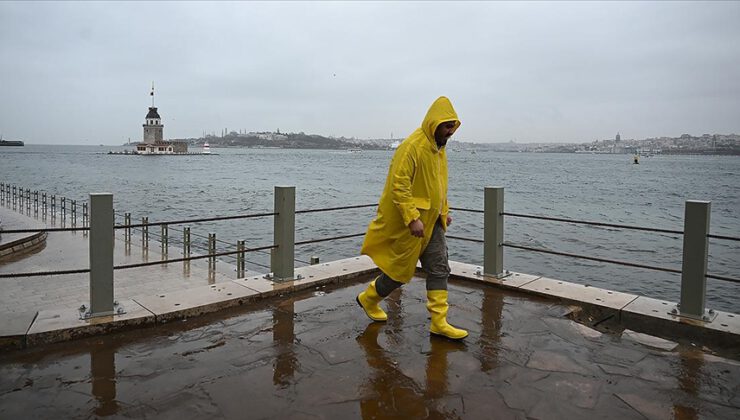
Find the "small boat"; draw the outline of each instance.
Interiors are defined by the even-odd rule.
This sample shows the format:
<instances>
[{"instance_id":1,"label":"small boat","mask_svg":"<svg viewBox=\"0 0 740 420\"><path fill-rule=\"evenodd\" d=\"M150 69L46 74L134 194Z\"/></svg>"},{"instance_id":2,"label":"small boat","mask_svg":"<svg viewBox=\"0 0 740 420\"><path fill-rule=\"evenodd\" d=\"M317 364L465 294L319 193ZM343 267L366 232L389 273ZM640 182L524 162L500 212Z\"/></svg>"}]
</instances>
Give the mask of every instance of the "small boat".
<instances>
[{"instance_id":1,"label":"small boat","mask_svg":"<svg viewBox=\"0 0 740 420\"><path fill-rule=\"evenodd\" d=\"M210 154L210 147L208 142L205 142L203 146L202 154Z\"/></svg>"},{"instance_id":2,"label":"small boat","mask_svg":"<svg viewBox=\"0 0 740 420\"><path fill-rule=\"evenodd\" d=\"M17 141L10 140L6 140L2 139L2 136L0 136L0 147L5 146L24 146L24 142L23 141L15 140Z\"/></svg>"}]
</instances>

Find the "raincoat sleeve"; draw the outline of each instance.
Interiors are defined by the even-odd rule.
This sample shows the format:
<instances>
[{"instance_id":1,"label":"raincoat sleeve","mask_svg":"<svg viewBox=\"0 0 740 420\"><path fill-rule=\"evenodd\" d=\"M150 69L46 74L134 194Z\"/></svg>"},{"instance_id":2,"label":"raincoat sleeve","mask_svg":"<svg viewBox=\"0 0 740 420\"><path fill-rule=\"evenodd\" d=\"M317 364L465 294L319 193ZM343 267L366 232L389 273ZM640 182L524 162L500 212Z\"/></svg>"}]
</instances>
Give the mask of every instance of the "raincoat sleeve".
<instances>
[{"instance_id":1,"label":"raincoat sleeve","mask_svg":"<svg viewBox=\"0 0 740 420\"><path fill-rule=\"evenodd\" d=\"M396 162L392 171L392 200L399 211L403 220L404 225L407 226L413 221L420 217L420 212L415 206L411 190L416 164L412 154L407 152Z\"/></svg>"}]
</instances>

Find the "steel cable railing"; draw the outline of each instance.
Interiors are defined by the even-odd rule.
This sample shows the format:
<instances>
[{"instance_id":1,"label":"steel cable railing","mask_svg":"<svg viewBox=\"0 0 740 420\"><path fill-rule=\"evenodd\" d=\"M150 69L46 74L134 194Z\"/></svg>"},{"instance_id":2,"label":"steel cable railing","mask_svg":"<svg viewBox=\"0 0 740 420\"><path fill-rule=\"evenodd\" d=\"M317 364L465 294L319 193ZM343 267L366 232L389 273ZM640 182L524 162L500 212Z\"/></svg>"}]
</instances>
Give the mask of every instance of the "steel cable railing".
<instances>
[{"instance_id":1,"label":"steel cable railing","mask_svg":"<svg viewBox=\"0 0 740 420\"><path fill-rule=\"evenodd\" d=\"M683 231L666 229L652 228L620 224L597 222L555 217L505 212L499 214L505 216L605 227L679 235L683 235ZM680 274L682 270L647 265L629 262L556 251L505 242L501 245L506 247L587 260ZM133 228L139 230L143 227L240 219L277 216L276 212L264 213L169 221L122 225L115 225L115 229ZM126 266L116 266L117 269L139 267L205 258L226 256L234 259L233 255L242 252L262 252L273 247L248 248L243 251L230 251L193 257L168 260L157 262L143 263ZM0 230L0 233L30 233L45 232L90 231L88 227L65 227L61 228L29 229ZM297 210L295 214L302 214L341 210L374 207L378 204L363 204L328 208ZM358 237L365 233L354 234L307 240L295 242L295 246ZM707 238L735 241L740 241L740 238L722 235L707 234ZM740 280L725 276L708 274L705 277L734 282L740 282ZM451 239L480 243L484 243L483 240L447 235ZM482 214L484 210L451 207L451 210ZM89 272L89 268L80 270L66 270L58 274L72 274ZM191 235L204 239L209 238L192 232ZM217 243L232 245L226 241L215 239ZM251 261L246 262L267 268L267 266ZM162 238L152 230L151 235ZM296 261L308 264L308 262L293 259ZM0 278L9 276L0 274ZM194 245L197 249L200 245ZM33 275L44 275L44 273Z\"/></svg>"},{"instance_id":2,"label":"steel cable railing","mask_svg":"<svg viewBox=\"0 0 740 420\"><path fill-rule=\"evenodd\" d=\"M595 257L571 253L562 252L504 242L501 246L518 249L555 255L613 264L666 272L681 274L681 270L635 263L624 261ZM561 222L603 227L609 227L642 231L672 234L679 235L684 235L683 231L653 228L619 224L585 221L573 219L515 213L509 212L501 212L500 215L507 216ZM736 283L740 283L740 279L707 273L705 277ZM707 238L735 241L740 241L740 238L722 235L707 234ZM477 243L484 243L484 240L447 235L446 238ZM463 208L450 208L452 210L476 213L484 213L484 210L479 210Z\"/></svg>"},{"instance_id":3,"label":"steel cable railing","mask_svg":"<svg viewBox=\"0 0 740 420\"><path fill-rule=\"evenodd\" d=\"M446 235L445 234L446 238L459 240L471 242L480 243L484 243L485 241L478 239L468 238L450 235Z\"/></svg>"},{"instance_id":4,"label":"steel cable railing","mask_svg":"<svg viewBox=\"0 0 740 420\"><path fill-rule=\"evenodd\" d=\"M275 216L279 214L274 212L270 212L268 213L261 213L244 215L224 216L208 218L192 219L158 222L153 222L121 226L117 226L116 229L125 228L133 228L149 226L173 225L191 223L197 223L215 221L231 220L253 218Z\"/></svg>"},{"instance_id":5,"label":"steel cable railing","mask_svg":"<svg viewBox=\"0 0 740 420\"><path fill-rule=\"evenodd\" d=\"M267 246L257 247L243 250L231 251L195 256L172 259L161 261L149 262L115 266L114 269L124 269L137 268L157 265L162 264L182 262L200 259L220 257L222 256L233 255L241 253L255 252L278 247L274 245L269 245Z\"/></svg>"},{"instance_id":6,"label":"steel cable railing","mask_svg":"<svg viewBox=\"0 0 740 420\"><path fill-rule=\"evenodd\" d=\"M539 248L531 247L504 242L502 246L507 247L531 251L555 255L582 259L592 261L608 263L639 268L680 274L682 270L669 268L653 266L623 261L596 257L592 257L578 254L555 251Z\"/></svg>"},{"instance_id":7,"label":"steel cable railing","mask_svg":"<svg viewBox=\"0 0 740 420\"><path fill-rule=\"evenodd\" d=\"M464 208L450 207L450 210L467 212L484 214L485 213L484 210L470 209Z\"/></svg>"},{"instance_id":8,"label":"steel cable railing","mask_svg":"<svg viewBox=\"0 0 740 420\"><path fill-rule=\"evenodd\" d=\"M651 228L637 226L618 224L598 222L586 221L564 218L560 218L544 216L523 214L507 212L500 213L505 216L534 219L541 220L562 222L603 227L609 227L642 231L683 235L683 231L665 229Z\"/></svg>"},{"instance_id":9,"label":"steel cable railing","mask_svg":"<svg viewBox=\"0 0 740 420\"><path fill-rule=\"evenodd\" d=\"M735 283L740 283L740 279L725 276L710 274L706 274L706 277Z\"/></svg>"},{"instance_id":10,"label":"steel cable railing","mask_svg":"<svg viewBox=\"0 0 740 420\"><path fill-rule=\"evenodd\" d=\"M315 239L300 241L295 242L295 246L315 243L336 240L351 238L355 237L364 236L366 233L360 233L356 234L344 235L338 236L325 238Z\"/></svg>"},{"instance_id":11,"label":"steel cable railing","mask_svg":"<svg viewBox=\"0 0 740 420\"><path fill-rule=\"evenodd\" d=\"M263 250L277 248L275 245L264 246L242 250L222 252L218 253L179 258L148 262L123 265L116 265L112 268L116 270L136 268L159 265L163 265L172 263L183 262L208 258L212 258L243 253L262 251ZM0 278L34 277L73 274L78 274L89 273L91 269L62 270L56 270L40 272L12 273L0 273Z\"/></svg>"},{"instance_id":12,"label":"steel cable railing","mask_svg":"<svg viewBox=\"0 0 740 420\"><path fill-rule=\"evenodd\" d=\"M331 211L341 210L361 208L374 207L378 204L364 204L362 205L356 205L337 207L317 209L299 210L295 211L296 214L300 214Z\"/></svg>"},{"instance_id":13,"label":"steel cable railing","mask_svg":"<svg viewBox=\"0 0 740 420\"><path fill-rule=\"evenodd\" d=\"M721 235L708 234L707 236L708 238L726 240L740 242L740 238Z\"/></svg>"},{"instance_id":14,"label":"steel cable railing","mask_svg":"<svg viewBox=\"0 0 740 420\"><path fill-rule=\"evenodd\" d=\"M88 227L70 227L68 228L52 228L30 229L0 229L0 234L5 234L28 233L51 232L63 232L84 231L88 231L91 229Z\"/></svg>"}]
</instances>

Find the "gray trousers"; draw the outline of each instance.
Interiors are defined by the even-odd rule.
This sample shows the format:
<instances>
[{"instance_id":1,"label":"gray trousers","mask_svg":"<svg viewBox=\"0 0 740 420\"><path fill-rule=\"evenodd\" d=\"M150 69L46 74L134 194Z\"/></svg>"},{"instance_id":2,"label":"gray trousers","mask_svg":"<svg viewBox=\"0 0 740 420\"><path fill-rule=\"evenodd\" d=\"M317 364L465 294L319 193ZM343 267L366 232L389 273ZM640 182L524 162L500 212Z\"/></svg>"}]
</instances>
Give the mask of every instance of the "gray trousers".
<instances>
[{"instance_id":1,"label":"gray trousers","mask_svg":"<svg viewBox=\"0 0 740 420\"><path fill-rule=\"evenodd\" d=\"M425 249L419 259L423 270L427 273L426 286L426 290L447 290L447 284L450 272L451 271L448 262L448 251L444 229L442 227L441 223L438 219L435 224L431 238ZM375 286L378 293L382 297L386 297L395 289L403 285L403 283L393 280L383 272L376 281Z\"/></svg>"}]
</instances>

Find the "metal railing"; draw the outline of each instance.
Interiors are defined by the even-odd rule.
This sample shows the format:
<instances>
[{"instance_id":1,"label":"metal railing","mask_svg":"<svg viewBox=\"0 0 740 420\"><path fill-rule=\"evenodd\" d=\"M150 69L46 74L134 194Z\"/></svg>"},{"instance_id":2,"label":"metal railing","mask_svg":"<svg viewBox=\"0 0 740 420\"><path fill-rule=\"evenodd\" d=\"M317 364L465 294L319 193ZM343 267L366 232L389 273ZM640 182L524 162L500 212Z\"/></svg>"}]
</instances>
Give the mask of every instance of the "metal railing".
<instances>
[{"instance_id":1,"label":"metal railing","mask_svg":"<svg viewBox=\"0 0 740 420\"><path fill-rule=\"evenodd\" d=\"M484 210L451 207L452 210L484 215L483 239L467 238L447 234L449 239L483 243L483 275L504 276L503 247L547 254L672 273L681 274L681 291L680 314L692 318L705 319L706 277L740 284L740 279L707 273L708 238L740 242L740 238L723 235L709 234L709 218L710 202L687 200L683 231L525 214L504 211L504 189L500 187L486 187L484 193ZM295 240L295 215L371 207L377 204L368 204L295 211L295 187L276 186L273 212L158 222L150 222L145 216L140 223L132 224L130 213L124 214L124 225L115 225L112 198L109 194L90 194L90 227L87 227L87 206L83 206L83 226L37 229L0 230L0 233L22 233L80 231L90 233L91 261L104 261L104 272L112 274L113 270L133 268L209 258L210 265L215 264L215 257L235 257L238 276L244 274L245 255L250 252L270 252L270 278L277 281L293 280L294 273L295 247L314 243L347 239L365 235L360 233L298 241ZM684 238L682 269L662 267L540 248L504 241L504 216L511 217L678 235ZM274 217L273 244L257 247L247 248L243 241L237 241L235 251L217 252L217 243L234 245L217 239L213 233L206 236L191 233L190 227L183 227L183 258L173 259L165 258L169 241L169 225L266 217ZM108 249L114 230L123 229L125 237L129 242L132 238L131 229L141 230L143 248L148 247L149 235L158 235L149 228L160 226L159 238L163 253L162 261L115 266L107 260L107 254L93 256L93 249ZM0 201L29 209L30 191L0 183ZM0 274L0 278L62 274L90 273L91 283L100 279L107 284L107 274L95 273L102 270L91 265L90 269L47 271L43 272ZM206 255L191 256L191 235L208 240ZM100 226L95 225L96 218L102 218L106 221ZM106 203L93 206L93 199ZM71 214L76 214L74 199ZM319 261L313 256L310 263ZM54 195L50 203L54 209ZM46 206L42 205L42 212L46 213ZM47 203L43 192L42 203ZM100 236L101 228L105 235Z\"/></svg>"},{"instance_id":2,"label":"metal railing","mask_svg":"<svg viewBox=\"0 0 740 420\"><path fill-rule=\"evenodd\" d=\"M131 213L123 213L124 224L116 224L112 194L90 194L90 214L88 227L87 202L83 207L83 226L76 226L77 200L69 200L72 227L55 227L40 229L0 229L0 233L76 232L81 231L89 235L90 268L0 274L0 278L34 277L70 274L90 274L90 303L88 317L109 315L114 312L113 287L115 270L129 269L204 259L208 259L210 271L215 269L216 257L236 257L237 277L245 275L246 253L270 251L270 266L264 266L272 271L266 276L275 281L294 280L295 246L362 236L363 233L295 241L295 215L299 214L343 210L374 206L376 204L303 210L295 211L295 186L277 186L275 190L274 212L155 222L149 222L148 217L143 217L140 223L131 223ZM183 258L168 259L167 252L169 245L169 226L174 225L266 217L274 217L273 244L247 248L244 241L237 241L235 250L217 251L217 243L232 245L224 241L218 241L213 232L206 236L191 233L190 227L183 227ZM162 248L162 260L122 265L113 265L113 247L116 230L124 230L124 239L129 247L133 237L132 228L141 232L142 249L148 249L150 234L158 239ZM30 194L16 187L0 183L0 198L4 205L6 200L22 207ZM193 244L190 235L207 239L207 252L202 255L191 255ZM60 218L66 220L67 198L61 197ZM56 216L56 196L52 196L51 218ZM319 260L315 255L308 264L317 264ZM160 226L159 234L150 228ZM47 207L42 205L43 214L47 214ZM42 193L42 203L46 202Z\"/></svg>"},{"instance_id":3,"label":"metal railing","mask_svg":"<svg viewBox=\"0 0 740 420\"><path fill-rule=\"evenodd\" d=\"M702 320L711 320L710 311L706 311L706 279L710 278L740 284L740 279L707 273L709 238L740 242L740 238L723 235L709 234L709 219L711 202L687 200L685 208L684 231L598 222L534 215L514 213L504 211L504 187L485 187L484 210L460 208L451 208L458 211L484 214L484 240L446 235L451 239L480 243L484 244L484 255L483 274L500 277L504 275L503 247L612 264L672 273L681 274L681 293L680 302L674 311L679 315ZM523 245L504 241L504 216L568 223L679 235L683 236L683 256L681 269L662 267L551 250Z\"/></svg>"}]
</instances>

